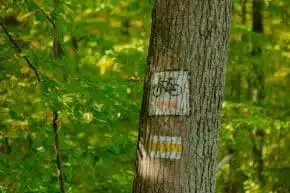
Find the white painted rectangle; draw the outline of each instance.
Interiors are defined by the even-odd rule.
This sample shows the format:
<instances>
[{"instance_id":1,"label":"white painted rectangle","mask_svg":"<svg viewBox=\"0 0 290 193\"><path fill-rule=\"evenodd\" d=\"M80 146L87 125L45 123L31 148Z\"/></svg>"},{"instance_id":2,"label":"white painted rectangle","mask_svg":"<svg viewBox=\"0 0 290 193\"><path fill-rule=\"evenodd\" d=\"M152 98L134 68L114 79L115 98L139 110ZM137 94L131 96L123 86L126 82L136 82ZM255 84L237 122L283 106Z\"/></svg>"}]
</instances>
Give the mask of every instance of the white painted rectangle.
<instances>
[{"instance_id":1,"label":"white painted rectangle","mask_svg":"<svg viewBox=\"0 0 290 193\"><path fill-rule=\"evenodd\" d=\"M149 115L189 115L190 110L189 101L189 82L188 84L189 75L187 71L166 71L162 72L157 72L152 74L151 81L150 93L149 104Z\"/></svg>"},{"instance_id":2,"label":"white painted rectangle","mask_svg":"<svg viewBox=\"0 0 290 193\"><path fill-rule=\"evenodd\" d=\"M161 143L163 142L175 144L181 144L181 137L177 137L165 136L150 136L150 141L157 142L161 142Z\"/></svg>"}]
</instances>

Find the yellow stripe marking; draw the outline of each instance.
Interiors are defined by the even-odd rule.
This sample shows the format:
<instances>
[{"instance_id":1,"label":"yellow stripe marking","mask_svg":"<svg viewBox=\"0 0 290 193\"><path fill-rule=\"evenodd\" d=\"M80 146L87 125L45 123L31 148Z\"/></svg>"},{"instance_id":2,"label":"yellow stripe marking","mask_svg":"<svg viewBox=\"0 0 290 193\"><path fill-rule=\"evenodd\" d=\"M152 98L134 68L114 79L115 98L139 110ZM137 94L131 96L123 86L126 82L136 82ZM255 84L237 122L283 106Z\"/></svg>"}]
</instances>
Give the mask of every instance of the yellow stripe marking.
<instances>
[{"instance_id":1,"label":"yellow stripe marking","mask_svg":"<svg viewBox=\"0 0 290 193\"><path fill-rule=\"evenodd\" d=\"M182 150L182 145L180 144L163 143L157 142L151 142L150 147L149 145L149 150L152 151L170 152L181 152Z\"/></svg>"}]
</instances>

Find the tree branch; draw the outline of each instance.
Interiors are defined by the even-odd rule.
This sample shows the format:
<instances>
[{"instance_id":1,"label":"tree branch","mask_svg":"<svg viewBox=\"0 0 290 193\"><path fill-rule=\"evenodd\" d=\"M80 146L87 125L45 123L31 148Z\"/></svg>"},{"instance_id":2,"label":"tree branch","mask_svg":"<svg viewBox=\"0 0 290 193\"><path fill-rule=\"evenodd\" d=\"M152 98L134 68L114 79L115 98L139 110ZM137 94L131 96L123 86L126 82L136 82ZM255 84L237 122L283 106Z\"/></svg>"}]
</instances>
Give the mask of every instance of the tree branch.
<instances>
[{"instance_id":1,"label":"tree branch","mask_svg":"<svg viewBox=\"0 0 290 193\"><path fill-rule=\"evenodd\" d=\"M53 112L54 116L53 123L54 132L55 136L54 140L55 146L56 157L58 173L59 186L60 186L61 193L65 193L66 192L65 187L63 170L62 166L62 162L61 157L59 145L58 125L58 115L57 108L55 108ZM52 22L53 34L53 50L54 58L56 59L61 57L61 47L60 42L57 36L58 25L56 24L58 23L56 19L55 18ZM58 3L56 0L53 0L53 3L54 11L57 11Z\"/></svg>"},{"instance_id":2,"label":"tree branch","mask_svg":"<svg viewBox=\"0 0 290 193\"><path fill-rule=\"evenodd\" d=\"M230 154L226 156L218 163L216 170L217 171L219 171L228 161L232 159L233 155L234 154Z\"/></svg>"},{"instance_id":3,"label":"tree branch","mask_svg":"<svg viewBox=\"0 0 290 193\"><path fill-rule=\"evenodd\" d=\"M58 114L57 110L54 110L53 113L53 121L54 139L54 143L56 155L56 159L57 165L58 175L60 188L62 193L65 193L64 179L63 176L62 162L61 155L59 149L59 134L58 136L59 126Z\"/></svg>"},{"instance_id":4,"label":"tree branch","mask_svg":"<svg viewBox=\"0 0 290 193\"><path fill-rule=\"evenodd\" d=\"M0 22L0 26L1 26L5 34L6 34L10 41L13 45L15 49L15 51L19 56L22 52L22 50L18 44L14 41L12 37L9 33L7 29L5 28L4 24ZM34 67L28 58L29 57L23 56L22 56L30 68L33 70L38 82L41 82L41 79L39 74L35 67Z\"/></svg>"}]
</instances>

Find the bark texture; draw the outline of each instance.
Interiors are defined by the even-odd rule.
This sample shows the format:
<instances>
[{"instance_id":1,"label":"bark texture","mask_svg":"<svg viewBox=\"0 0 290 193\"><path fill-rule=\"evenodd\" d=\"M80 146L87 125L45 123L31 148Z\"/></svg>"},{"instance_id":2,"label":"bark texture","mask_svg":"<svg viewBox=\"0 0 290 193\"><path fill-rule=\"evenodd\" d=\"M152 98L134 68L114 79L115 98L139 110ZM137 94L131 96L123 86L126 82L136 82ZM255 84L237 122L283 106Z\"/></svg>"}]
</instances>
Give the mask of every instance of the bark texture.
<instances>
[{"instance_id":1,"label":"bark texture","mask_svg":"<svg viewBox=\"0 0 290 193\"><path fill-rule=\"evenodd\" d=\"M227 60L227 53L229 42L229 36L231 9L231 0L210 0L206 1L196 0L156 0L152 12L152 23L150 43L148 57L148 69L144 84L144 90L139 130L137 157L133 193L213 193L215 189L216 159L218 131L220 119L220 112L224 90L225 68ZM155 115L149 114L149 108L153 85L151 79L155 72L172 71L187 71L189 75L188 81L190 114L178 115ZM181 159L160 158L150 156L150 147L152 149L152 136L158 136L181 137L181 145L173 147L168 144L159 145L159 149L169 149L181 152ZM175 107L170 104L166 107Z\"/></svg>"}]
</instances>

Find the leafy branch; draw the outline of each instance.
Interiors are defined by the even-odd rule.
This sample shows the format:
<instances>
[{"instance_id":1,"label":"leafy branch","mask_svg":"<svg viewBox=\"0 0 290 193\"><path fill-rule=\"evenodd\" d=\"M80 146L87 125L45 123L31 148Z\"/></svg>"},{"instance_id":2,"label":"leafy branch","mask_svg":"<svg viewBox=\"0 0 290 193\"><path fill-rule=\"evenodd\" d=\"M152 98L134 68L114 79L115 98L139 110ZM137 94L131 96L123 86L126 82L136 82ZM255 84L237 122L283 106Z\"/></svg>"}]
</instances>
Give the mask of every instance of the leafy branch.
<instances>
[{"instance_id":1,"label":"leafy branch","mask_svg":"<svg viewBox=\"0 0 290 193\"><path fill-rule=\"evenodd\" d=\"M63 174L62 163L61 155L59 145L59 133L58 135L59 127L59 123L58 112L57 108L53 108L53 119L52 124L54 135L54 145L56 154L56 158L58 174L59 183L60 189L62 193L65 193L64 176ZM52 20L38 5L33 2L29 2L25 0L26 3L35 6L46 18L52 25L54 35L53 36L53 51L55 59L61 57L61 47L60 42L57 36L57 23L56 19ZM13 39L6 28L5 28L4 24L0 23L1 26L4 32L8 37L11 42L14 46L15 50L17 54L21 55L22 51L20 47ZM29 66L34 72L38 82L40 83L41 79L39 74L28 58L29 57L23 56L26 62ZM54 12L56 9L57 5L57 1L54 0Z\"/></svg>"}]
</instances>

